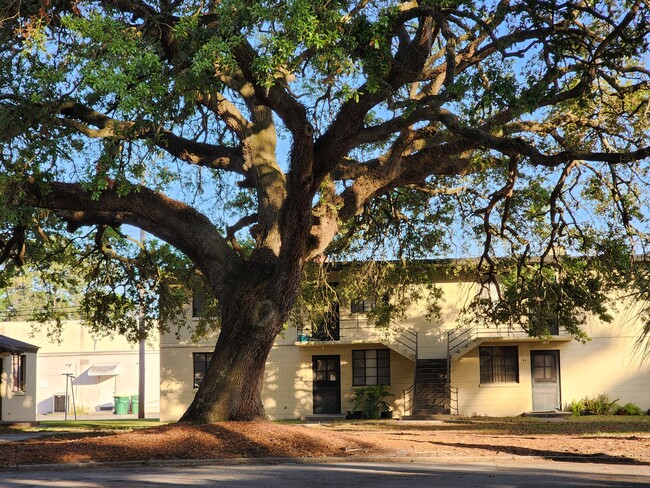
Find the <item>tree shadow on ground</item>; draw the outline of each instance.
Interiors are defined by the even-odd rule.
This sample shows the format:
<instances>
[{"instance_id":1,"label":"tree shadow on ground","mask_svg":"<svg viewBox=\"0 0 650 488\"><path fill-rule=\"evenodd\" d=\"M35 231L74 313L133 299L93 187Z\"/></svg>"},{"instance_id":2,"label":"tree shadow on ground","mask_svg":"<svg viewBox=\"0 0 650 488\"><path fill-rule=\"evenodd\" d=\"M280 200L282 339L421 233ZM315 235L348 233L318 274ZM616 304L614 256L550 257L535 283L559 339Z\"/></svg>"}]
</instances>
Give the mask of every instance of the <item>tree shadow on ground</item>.
<instances>
[{"instance_id":1,"label":"tree shadow on ground","mask_svg":"<svg viewBox=\"0 0 650 488\"><path fill-rule=\"evenodd\" d=\"M577 454L572 454L564 452L527 448L516 446L496 445L461 443L454 443L438 442L432 441L431 443L436 445L469 449L481 449L489 451L493 451L500 454L504 453L521 456L534 456L543 458L548 460L581 463L616 464L624 464L650 466L650 462L643 461L623 456L612 456L605 453Z\"/></svg>"}]
</instances>

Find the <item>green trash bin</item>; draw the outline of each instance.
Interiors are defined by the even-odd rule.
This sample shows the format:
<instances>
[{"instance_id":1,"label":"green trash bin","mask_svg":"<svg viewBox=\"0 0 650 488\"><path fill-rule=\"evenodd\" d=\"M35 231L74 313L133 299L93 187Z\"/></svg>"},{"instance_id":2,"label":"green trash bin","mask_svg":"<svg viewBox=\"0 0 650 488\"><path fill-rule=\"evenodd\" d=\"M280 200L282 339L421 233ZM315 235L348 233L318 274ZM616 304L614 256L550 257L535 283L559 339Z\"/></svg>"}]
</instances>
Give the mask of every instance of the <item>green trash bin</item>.
<instances>
[{"instance_id":1,"label":"green trash bin","mask_svg":"<svg viewBox=\"0 0 650 488\"><path fill-rule=\"evenodd\" d=\"M124 415L128 414L129 408L129 404L130 396L114 396L114 403L115 409L114 413L117 415Z\"/></svg>"},{"instance_id":2,"label":"green trash bin","mask_svg":"<svg viewBox=\"0 0 650 488\"><path fill-rule=\"evenodd\" d=\"M131 413L134 414L138 414L139 404L139 396L137 395L131 395L130 399L131 403Z\"/></svg>"}]
</instances>

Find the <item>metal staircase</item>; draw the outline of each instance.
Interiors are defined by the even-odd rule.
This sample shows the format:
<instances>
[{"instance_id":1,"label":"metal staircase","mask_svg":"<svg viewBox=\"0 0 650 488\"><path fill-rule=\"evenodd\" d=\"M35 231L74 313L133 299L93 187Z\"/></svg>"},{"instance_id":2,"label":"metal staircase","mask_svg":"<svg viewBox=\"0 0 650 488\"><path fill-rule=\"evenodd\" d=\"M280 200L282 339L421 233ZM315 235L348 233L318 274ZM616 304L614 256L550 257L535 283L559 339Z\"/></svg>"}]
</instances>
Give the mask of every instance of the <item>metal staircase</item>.
<instances>
[{"instance_id":1,"label":"metal staircase","mask_svg":"<svg viewBox=\"0 0 650 488\"><path fill-rule=\"evenodd\" d=\"M422 416L426 416L450 413L449 402L449 396L447 386L447 359L420 359L416 361L415 392L412 411L412 417Z\"/></svg>"},{"instance_id":2,"label":"metal staircase","mask_svg":"<svg viewBox=\"0 0 650 488\"><path fill-rule=\"evenodd\" d=\"M403 356L415 362L418 358L418 332L404 327L392 321L390 325L382 335L381 340L382 344L394 350Z\"/></svg>"},{"instance_id":3,"label":"metal staircase","mask_svg":"<svg viewBox=\"0 0 650 488\"><path fill-rule=\"evenodd\" d=\"M502 326L494 326L490 327L475 325L465 328L461 327L447 332L448 358L450 362L463 356L477 347L484 342L489 341L538 341L539 338L531 336L524 330L518 327ZM563 328L557 328L551 331L551 335L547 340L555 342L566 342L571 340L572 336L566 332Z\"/></svg>"},{"instance_id":4,"label":"metal staircase","mask_svg":"<svg viewBox=\"0 0 650 488\"><path fill-rule=\"evenodd\" d=\"M438 415L449 415L454 409L454 402L457 402L457 390L448 384L448 360L444 359L420 359L416 361L415 381L412 387L404 391L405 408L411 414L402 418L406 420L423 420L432 418Z\"/></svg>"}]
</instances>

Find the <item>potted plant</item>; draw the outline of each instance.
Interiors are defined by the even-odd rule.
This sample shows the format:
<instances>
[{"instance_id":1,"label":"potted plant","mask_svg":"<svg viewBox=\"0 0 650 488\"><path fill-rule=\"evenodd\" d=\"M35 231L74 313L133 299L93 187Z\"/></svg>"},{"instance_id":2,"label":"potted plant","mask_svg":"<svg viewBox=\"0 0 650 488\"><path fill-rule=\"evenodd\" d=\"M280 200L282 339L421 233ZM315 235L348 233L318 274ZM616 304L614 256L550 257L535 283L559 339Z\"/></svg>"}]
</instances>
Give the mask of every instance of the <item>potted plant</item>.
<instances>
[{"instance_id":1,"label":"potted plant","mask_svg":"<svg viewBox=\"0 0 650 488\"><path fill-rule=\"evenodd\" d=\"M353 411L361 411L365 418L372 419L380 419L382 416L382 412L386 412L390 411L388 403L383 399L394 396L388 389L387 385L381 384L354 388L354 394L352 398L352 407Z\"/></svg>"}]
</instances>

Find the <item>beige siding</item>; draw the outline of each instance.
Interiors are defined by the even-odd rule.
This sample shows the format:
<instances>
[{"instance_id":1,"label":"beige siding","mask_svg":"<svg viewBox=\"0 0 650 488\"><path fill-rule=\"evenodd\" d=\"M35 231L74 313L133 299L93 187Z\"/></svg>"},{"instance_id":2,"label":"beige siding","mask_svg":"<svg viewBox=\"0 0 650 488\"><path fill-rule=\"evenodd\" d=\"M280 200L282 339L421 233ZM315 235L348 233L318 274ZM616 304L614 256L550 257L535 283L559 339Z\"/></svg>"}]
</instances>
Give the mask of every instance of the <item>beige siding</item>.
<instances>
[{"instance_id":1,"label":"beige siding","mask_svg":"<svg viewBox=\"0 0 650 488\"><path fill-rule=\"evenodd\" d=\"M423 303L413 308L405 322L418 332L419 348L419 359L430 359L443 358L447 356L447 333L457 327L456 319L461 310L467 305L469 297L476 292L475 284L470 284L459 281L444 281L436 284L443 291L443 299L440 305L440 319L432 323L424 318L425 311Z\"/></svg>"},{"instance_id":2,"label":"beige siding","mask_svg":"<svg viewBox=\"0 0 650 488\"><path fill-rule=\"evenodd\" d=\"M160 374L160 421L174 421L179 419L191 402L195 392L193 388L193 367L192 352L211 352L212 348L184 346L178 347L170 347L166 345L161 345Z\"/></svg>"},{"instance_id":3,"label":"beige siding","mask_svg":"<svg viewBox=\"0 0 650 488\"><path fill-rule=\"evenodd\" d=\"M563 400L567 403L588 396L594 396L601 393L608 393L611 399L618 399L621 405L632 401L647 411L650 407L650 361L644 360L641 352L637 347L641 324L629 316L622 315L612 324L606 324L594 321L589 326L588 330L591 340L585 344L574 342L569 345L566 352L561 356Z\"/></svg>"},{"instance_id":4,"label":"beige siding","mask_svg":"<svg viewBox=\"0 0 650 488\"><path fill-rule=\"evenodd\" d=\"M514 345L518 346L519 368L519 383L490 384L480 385L479 347L475 348L452 364L452 385L458 389L458 414L466 415L511 416L532 410L532 391L530 357L530 349L557 349L563 347L555 345L538 343L521 343L485 342L480 346L497 346Z\"/></svg>"}]
</instances>

